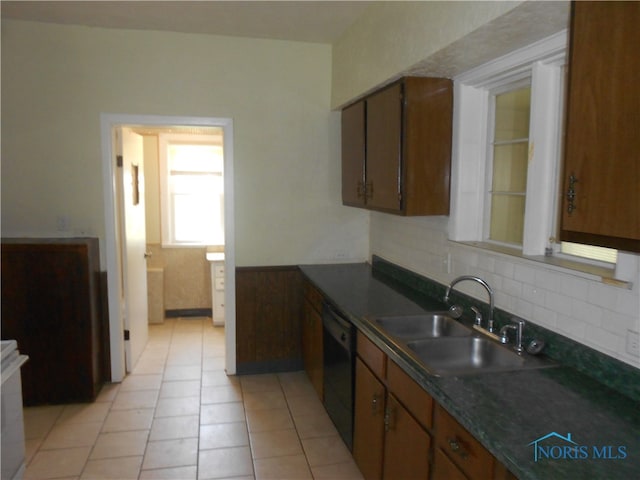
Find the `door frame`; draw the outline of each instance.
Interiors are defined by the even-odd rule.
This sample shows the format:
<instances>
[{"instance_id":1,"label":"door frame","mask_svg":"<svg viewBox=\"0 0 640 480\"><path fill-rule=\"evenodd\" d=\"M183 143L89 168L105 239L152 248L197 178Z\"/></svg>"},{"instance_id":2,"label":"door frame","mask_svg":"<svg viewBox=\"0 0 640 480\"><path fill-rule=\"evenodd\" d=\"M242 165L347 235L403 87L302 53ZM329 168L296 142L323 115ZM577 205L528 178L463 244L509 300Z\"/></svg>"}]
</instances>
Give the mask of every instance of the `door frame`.
<instances>
[{"instance_id":1,"label":"door frame","mask_svg":"<svg viewBox=\"0 0 640 480\"><path fill-rule=\"evenodd\" d=\"M100 117L104 202L105 232L105 242L104 249L106 258L111 364L111 382L121 382L125 375L125 364L122 310L123 306L120 300L122 267L119 260L120 239L119 235L116 202L116 173L115 164L116 154L114 150L113 133L115 126L167 126L222 127L224 136L224 177L225 199L224 206L225 226L225 361L227 374L236 374L236 368L235 254L234 202L233 187L233 119L227 118L118 114L102 113Z\"/></svg>"}]
</instances>

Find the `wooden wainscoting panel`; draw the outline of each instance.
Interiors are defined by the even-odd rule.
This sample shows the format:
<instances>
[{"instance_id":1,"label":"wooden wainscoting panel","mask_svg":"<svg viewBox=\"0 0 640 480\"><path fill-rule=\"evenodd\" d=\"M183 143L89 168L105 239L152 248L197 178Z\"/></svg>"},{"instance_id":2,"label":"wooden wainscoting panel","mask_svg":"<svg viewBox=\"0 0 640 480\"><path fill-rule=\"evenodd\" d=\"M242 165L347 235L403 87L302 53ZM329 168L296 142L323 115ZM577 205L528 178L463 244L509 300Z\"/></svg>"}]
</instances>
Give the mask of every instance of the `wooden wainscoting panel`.
<instances>
[{"instance_id":1,"label":"wooden wainscoting panel","mask_svg":"<svg viewBox=\"0 0 640 480\"><path fill-rule=\"evenodd\" d=\"M237 267L236 272L236 350L237 370L239 374L302 369L301 329L301 319L303 315L303 288L302 275L297 266L275 266L271 267Z\"/></svg>"}]
</instances>

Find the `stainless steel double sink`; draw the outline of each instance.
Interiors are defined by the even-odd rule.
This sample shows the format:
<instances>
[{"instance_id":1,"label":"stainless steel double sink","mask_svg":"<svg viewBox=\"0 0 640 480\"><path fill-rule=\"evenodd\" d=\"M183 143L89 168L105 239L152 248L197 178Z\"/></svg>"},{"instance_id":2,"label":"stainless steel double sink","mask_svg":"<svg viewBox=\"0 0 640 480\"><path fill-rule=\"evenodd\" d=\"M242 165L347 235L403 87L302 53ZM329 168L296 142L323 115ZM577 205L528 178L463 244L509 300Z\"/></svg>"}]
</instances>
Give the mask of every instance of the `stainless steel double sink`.
<instances>
[{"instance_id":1,"label":"stainless steel double sink","mask_svg":"<svg viewBox=\"0 0 640 480\"><path fill-rule=\"evenodd\" d=\"M373 317L372 322L374 327L393 339L402 350L422 365L433 376L452 376L548 367L556 365L550 361L524 353L518 354L507 346L500 344L465 326L451 317L445 312L433 312L417 315Z\"/></svg>"}]
</instances>

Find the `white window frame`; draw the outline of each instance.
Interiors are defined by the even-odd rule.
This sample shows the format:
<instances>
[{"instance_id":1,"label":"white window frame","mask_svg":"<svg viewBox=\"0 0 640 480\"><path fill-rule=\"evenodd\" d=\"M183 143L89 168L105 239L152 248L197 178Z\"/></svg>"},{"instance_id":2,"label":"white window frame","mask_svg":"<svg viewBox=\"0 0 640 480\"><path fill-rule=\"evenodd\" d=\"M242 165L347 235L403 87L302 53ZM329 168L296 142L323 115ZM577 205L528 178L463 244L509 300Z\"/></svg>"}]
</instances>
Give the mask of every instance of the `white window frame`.
<instances>
[{"instance_id":1,"label":"white window frame","mask_svg":"<svg viewBox=\"0 0 640 480\"><path fill-rule=\"evenodd\" d=\"M171 200L169 180L167 150L169 145L173 143L188 144L200 144L209 145L216 142L217 137L210 135L175 133L160 133L159 138L158 150L160 171L159 173L160 181L161 213L161 239L163 247L183 247L206 246L210 244L199 242L180 242L175 239L175 231L173 223L174 215Z\"/></svg>"},{"instance_id":2,"label":"white window frame","mask_svg":"<svg viewBox=\"0 0 640 480\"><path fill-rule=\"evenodd\" d=\"M558 196L558 184L563 126L563 70L565 66L568 36L565 30L547 38L464 73L454 78L454 124L451 187L451 211L449 223L449 239L456 241L483 242L487 241L485 233L486 188L489 116L490 110L489 100L491 92L502 86L531 78L531 105L529 162L522 255L543 255L551 237L554 237Z\"/></svg>"}]
</instances>

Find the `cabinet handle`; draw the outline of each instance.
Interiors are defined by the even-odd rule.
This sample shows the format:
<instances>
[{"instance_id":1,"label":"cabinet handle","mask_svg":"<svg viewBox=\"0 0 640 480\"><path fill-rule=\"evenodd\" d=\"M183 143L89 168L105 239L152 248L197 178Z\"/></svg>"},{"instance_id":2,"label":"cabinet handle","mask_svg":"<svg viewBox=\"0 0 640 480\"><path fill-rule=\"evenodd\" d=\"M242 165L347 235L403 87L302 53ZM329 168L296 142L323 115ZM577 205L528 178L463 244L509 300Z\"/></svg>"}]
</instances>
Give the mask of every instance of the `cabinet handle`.
<instances>
[{"instance_id":1,"label":"cabinet handle","mask_svg":"<svg viewBox=\"0 0 640 480\"><path fill-rule=\"evenodd\" d=\"M459 455L461 458L465 459L469 456L468 455L467 451L463 448L458 440L457 436L456 438L448 438L447 441L451 450Z\"/></svg>"},{"instance_id":2,"label":"cabinet handle","mask_svg":"<svg viewBox=\"0 0 640 480\"><path fill-rule=\"evenodd\" d=\"M389 432L391 430L395 428L393 416L395 415L395 413L394 409L388 408L385 410L384 423L384 428L385 432Z\"/></svg>"},{"instance_id":3,"label":"cabinet handle","mask_svg":"<svg viewBox=\"0 0 640 480\"><path fill-rule=\"evenodd\" d=\"M359 181L357 185L357 198L366 198L366 188L364 182Z\"/></svg>"},{"instance_id":4,"label":"cabinet handle","mask_svg":"<svg viewBox=\"0 0 640 480\"><path fill-rule=\"evenodd\" d=\"M575 189L575 185L578 181L577 177L572 173L569 178L569 183L568 190L566 195L568 203L567 210L569 217L576 208L575 201L576 194Z\"/></svg>"},{"instance_id":5,"label":"cabinet handle","mask_svg":"<svg viewBox=\"0 0 640 480\"><path fill-rule=\"evenodd\" d=\"M374 191L372 182L370 181L366 183L365 188L365 199L371 199L373 196Z\"/></svg>"}]
</instances>

